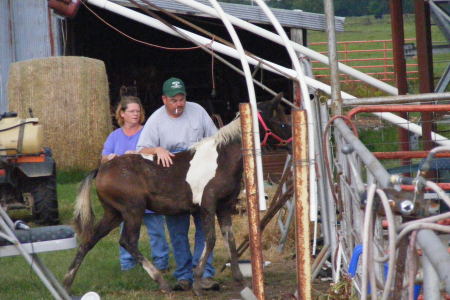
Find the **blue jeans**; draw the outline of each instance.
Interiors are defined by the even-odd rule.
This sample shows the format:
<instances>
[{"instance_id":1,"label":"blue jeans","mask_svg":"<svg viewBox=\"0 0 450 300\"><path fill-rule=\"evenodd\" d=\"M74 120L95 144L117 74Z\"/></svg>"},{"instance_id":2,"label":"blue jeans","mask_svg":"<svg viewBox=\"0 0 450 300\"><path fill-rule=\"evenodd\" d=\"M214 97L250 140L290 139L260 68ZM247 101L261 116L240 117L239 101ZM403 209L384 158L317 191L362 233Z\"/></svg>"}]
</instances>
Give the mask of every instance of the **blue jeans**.
<instances>
[{"instance_id":1,"label":"blue jeans","mask_svg":"<svg viewBox=\"0 0 450 300\"><path fill-rule=\"evenodd\" d=\"M169 253L169 248L168 244L166 240L164 222L164 216L154 213L145 213L143 218L143 222L146 226L150 244L152 256L153 263L158 270L163 270L168 268ZM128 270L132 268L137 264L133 256L126 250L120 246L119 249L121 270ZM123 227L123 222L121 225L121 232Z\"/></svg>"},{"instance_id":2,"label":"blue jeans","mask_svg":"<svg viewBox=\"0 0 450 300\"><path fill-rule=\"evenodd\" d=\"M205 234L202 229L200 214L198 213L193 214L195 227L196 227L194 250L194 256L192 257L188 236L190 221L190 214L186 214L171 216L165 216L168 229L172 245L176 266L174 277L178 280L186 280L193 281L193 270L197 265L199 261L205 245ZM213 277L215 273L215 269L212 265L213 257L213 252L208 257L203 276L202 278Z\"/></svg>"}]
</instances>

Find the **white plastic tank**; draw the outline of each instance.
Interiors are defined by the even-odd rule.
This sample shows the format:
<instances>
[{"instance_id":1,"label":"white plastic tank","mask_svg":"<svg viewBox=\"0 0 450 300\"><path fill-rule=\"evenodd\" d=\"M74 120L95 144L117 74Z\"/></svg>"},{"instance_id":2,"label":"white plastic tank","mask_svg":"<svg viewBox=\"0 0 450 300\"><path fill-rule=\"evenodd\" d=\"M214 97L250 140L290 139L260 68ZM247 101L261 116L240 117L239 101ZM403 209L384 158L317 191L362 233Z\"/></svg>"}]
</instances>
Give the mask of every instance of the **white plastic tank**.
<instances>
[{"instance_id":1,"label":"white plastic tank","mask_svg":"<svg viewBox=\"0 0 450 300\"><path fill-rule=\"evenodd\" d=\"M43 132L42 127L38 122L37 118L20 119L15 117L8 117L0 120L0 155L30 154L35 154L41 151L43 140Z\"/></svg>"}]
</instances>

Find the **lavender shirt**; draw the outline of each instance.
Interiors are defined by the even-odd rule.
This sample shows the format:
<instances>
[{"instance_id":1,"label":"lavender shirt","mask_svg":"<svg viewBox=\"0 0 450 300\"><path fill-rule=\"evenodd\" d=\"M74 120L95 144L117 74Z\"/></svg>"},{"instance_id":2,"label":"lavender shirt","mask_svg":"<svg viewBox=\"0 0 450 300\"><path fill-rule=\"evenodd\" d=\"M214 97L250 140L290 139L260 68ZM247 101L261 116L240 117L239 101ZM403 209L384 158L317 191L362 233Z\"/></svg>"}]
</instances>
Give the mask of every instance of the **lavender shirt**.
<instances>
[{"instance_id":1,"label":"lavender shirt","mask_svg":"<svg viewBox=\"0 0 450 300\"><path fill-rule=\"evenodd\" d=\"M122 128L118 128L111 133L107 138L104 144L104 149L103 147L102 155L107 155L112 154L123 155L126 151L131 150L136 150L136 145L139 139L142 129L141 129L136 133L134 135L130 136L125 135Z\"/></svg>"},{"instance_id":2,"label":"lavender shirt","mask_svg":"<svg viewBox=\"0 0 450 300\"><path fill-rule=\"evenodd\" d=\"M103 147L102 155L107 155L112 154L123 155L126 151L131 150L135 151L138 140L142 131L142 128L136 133L134 135L130 136L125 135L122 128L118 128L111 133L107 138L104 144L104 149ZM155 213L150 210L146 210L145 213Z\"/></svg>"}]
</instances>

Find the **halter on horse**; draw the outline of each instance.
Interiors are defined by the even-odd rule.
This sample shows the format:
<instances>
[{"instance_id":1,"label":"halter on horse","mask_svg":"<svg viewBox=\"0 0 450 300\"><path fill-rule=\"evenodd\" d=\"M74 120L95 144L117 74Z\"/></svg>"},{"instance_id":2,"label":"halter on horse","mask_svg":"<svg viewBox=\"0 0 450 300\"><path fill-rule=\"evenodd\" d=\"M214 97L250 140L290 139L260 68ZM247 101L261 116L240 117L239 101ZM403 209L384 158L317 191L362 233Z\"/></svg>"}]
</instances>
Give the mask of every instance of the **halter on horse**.
<instances>
[{"instance_id":1,"label":"halter on horse","mask_svg":"<svg viewBox=\"0 0 450 300\"><path fill-rule=\"evenodd\" d=\"M137 247L140 229L145 208L161 214L170 215L200 211L203 228L206 236L206 245L200 261L194 272L194 292L200 295L199 280L203 273L206 259L213 250L215 243L215 217L216 215L223 236L228 243L231 259L231 268L234 279L242 282L243 278L238 266L238 260L234 236L231 229L232 221L232 214L240 189L243 169L240 120L236 119L222 128L214 135L204 139L187 150L176 154L171 167L166 168L142 157L134 154L120 156L100 166L98 170L92 171L83 181L77 196L74 220L80 243L77 253L64 279L64 285L69 289L86 254L95 246L97 242L123 221L124 225L119 244L125 248L159 285L162 291L170 291L169 287L159 271L142 254ZM284 115L280 115L280 95L271 100L259 103L258 110L266 125L276 134L285 139L290 135L290 126L285 123L286 119ZM104 209L103 218L94 225L94 218L90 197L90 190L94 177L98 196Z\"/></svg>"}]
</instances>

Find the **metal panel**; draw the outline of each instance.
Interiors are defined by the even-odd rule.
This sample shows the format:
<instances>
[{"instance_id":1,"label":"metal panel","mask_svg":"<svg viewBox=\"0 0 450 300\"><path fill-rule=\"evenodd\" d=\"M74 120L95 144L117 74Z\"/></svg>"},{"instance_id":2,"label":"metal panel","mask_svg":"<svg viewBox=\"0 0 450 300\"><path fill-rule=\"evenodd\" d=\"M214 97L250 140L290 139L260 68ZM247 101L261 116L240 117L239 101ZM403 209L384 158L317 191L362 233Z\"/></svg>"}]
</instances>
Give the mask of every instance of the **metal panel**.
<instances>
[{"instance_id":1,"label":"metal panel","mask_svg":"<svg viewBox=\"0 0 450 300\"><path fill-rule=\"evenodd\" d=\"M11 39L9 22L10 18L9 11L9 1L0 1L0 66L0 113L5 112L7 108L6 88L9 69L9 65L13 59L13 45Z\"/></svg>"},{"instance_id":2,"label":"metal panel","mask_svg":"<svg viewBox=\"0 0 450 300\"><path fill-rule=\"evenodd\" d=\"M310 13L299 10L276 9L272 8L274 14L282 25L288 27L325 31L326 29L326 23L325 16L322 14ZM228 3L220 3L225 12L229 14L244 20L255 23L260 23L269 24L269 20L258 6ZM205 16L205 14L194 9L174 1L160 0L152 0L151 3L161 8L175 13L199 16ZM344 31L344 27L345 17L335 17L335 26L337 31ZM129 1L123 0L110 0L113 2L121 5L130 7L131 5ZM198 0L196 1L211 7L210 1L202 0Z\"/></svg>"},{"instance_id":3,"label":"metal panel","mask_svg":"<svg viewBox=\"0 0 450 300\"><path fill-rule=\"evenodd\" d=\"M18 1L10 0L0 0L0 101L0 112L8 111L7 84L10 63L29 59L47 57L52 55L52 44L53 46L53 55L60 55L62 52L61 38L59 27L60 21L53 13L49 14L47 7L47 0L22 0ZM52 21L49 26L49 19ZM53 39L49 38L52 34Z\"/></svg>"},{"instance_id":4,"label":"metal panel","mask_svg":"<svg viewBox=\"0 0 450 300\"><path fill-rule=\"evenodd\" d=\"M47 0L22 0L20 1L12 1L12 14L15 49L15 60L20 61L34 58L47 57L51 55L48 18Z\"/></svg>"}]
</instances>

